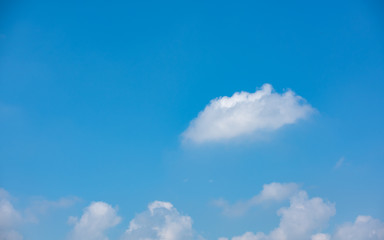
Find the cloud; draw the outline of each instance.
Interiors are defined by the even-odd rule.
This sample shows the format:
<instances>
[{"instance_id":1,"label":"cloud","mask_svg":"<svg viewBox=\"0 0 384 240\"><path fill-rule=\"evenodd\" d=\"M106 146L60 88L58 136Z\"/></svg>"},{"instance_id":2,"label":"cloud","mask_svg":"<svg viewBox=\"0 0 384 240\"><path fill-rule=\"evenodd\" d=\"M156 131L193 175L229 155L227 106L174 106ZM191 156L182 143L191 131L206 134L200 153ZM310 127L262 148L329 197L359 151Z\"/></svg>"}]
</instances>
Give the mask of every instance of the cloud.
<instances>
[{"instance_id":1,"label":"cloud","mask_svg":"<svg viewBox=\"0 0 384 240\"><path fill-rule=\"evenodd\" d=\"M266 130L275 130L285 125L294 123L301 119L306 118L315 111L303 98L295 94L293 91L289 90L281 94L274 92L271 84L264 84L262 88L253 93L243 92L236 92L230 97L225 96L214 99L206 106L190 124L186 131L182 135L184 139L197 143L226 140L256 132Z\"/></svg>"},{"instance_id":2,"label":"cloud","mask_svg":"<svg viewBox=\"0 0 384 240\"><path fill-rule=\"evenodd\" d=\"M333 234L321 232L335 213L335 205L318 197L310 198L306 192L299 189L296 183L272 183L263 185L263 190L249 201L255 204L273 201L279 201L289 198L289 206L280 208L277 213L280 218L279 225L268 233L260 232L254 233L249 231L241 235L230 238L221 237L217 240L336 240L384 240L384 222L369 216L358 216L354 222L345 223L336 228ZM190 216L181 214L170 202L154 201L148 205L148 209L137 215L130 221L128 229L121 236L120 240L203 240L202 236L198 235L192 226L193 222ZM75 225L67 238L70 240L108 240L107 231L120 223L121 217L117 215L117 210L104 202L92 202L84 211L83 215L79 218L70 216L68 222ZM22 240L23 236L16 230L20 224L25 223L25 218L12 205L10 195L4 190L0 188L0 240ZM47 208L43 207L43 211L52 207L66 207L72 204L69 199L62 199L58 201L45 201Z\"/></svg>"},{"instance_id":3,"label":"cloud","mask_svg":"<svg viewBox=\"0 0 384 240\"><path fill-rule=\"evenodd\" d=\"M384 222L369 216L358 216L354 223L345 223L338 227L333 234L319 233L319 231L327 225L330 219L336 212L334 204L327 202L322 199L317 197L310 199L305 191L299 191L291 196L289 207L285 207L278 210L277 214L281 216L279 226L273 230L268 234L261 232L255 233L251 232L247 232L239 236L232 237L231 240L320 240L384 240ZM260 199L264 197L269 200L279 199L279 195L271 194L276 191L268 191L274 189L283 189L283 185L278 186L278 183L264 185L263 191L254 198ZM218 240L228 240L228 238L222 237Z\"/></svg>"},{"instance_id":4,"label":"cloud","mask_svg":"<svg viewBox=\"0 0 384 240\"><path fill-rule=\"evenodd\" d=\"M263 233L259 233L255 234L251 232L247 232L241 236L237 236L232 238L232 240L262 240L267 239L266 235Z\"/></svg>"},{"instance_id":5,"label":"cloud","mask_svg":"<svg viewBox=\"0 0 384 240\"><path fill-rule=\"evenodd\" d=\"M375 219L370 216L358 216L354 223L346 223L337 229L334 235L333 240L384 240L384 223L377 219Z\"/></svg>"},{"instance_id":6,"label":"cloud","mask_svg":"<svg viewBox=\"0 0 384 240\"><path fill-rule=\"evenodd\" d=\"M344 156L343 158L342 156L336 163L334 167L334 169L336 169L340 168L343 164L345 160Z\"/></svg>"},{"instance_id":7,"label":"cloud","mask_svg":"<svg viewBox=\"0 0 384 240\"><path fill-rule=\"evenodd\" d=\"M70 240L108 240L108 237L106 235L106 231L120 223L121 219L117 214L116 210L108 204L104 202L92 202L84 211L84 212L80 219L78 219L75 217L70 217L69 222L75 225L69 237Z\"/></svg>"},{"instance_id":8,"label":"cloud","mask_svg":"<svg viewBox=\"0 0 384 240\"><path fill-rule=\"evenodd\" d=\"M271 232L270 238L274 240L287 239L297 240L304 239L308 239L313 231L321 229L335 213L335 209L334 204L329 203L318 197L309 199L307 193L304 191L300 191L299 193L291 198L289 207L280 209L277 214L281 216L280 224L279 227Z\"/></svg>"},{"instance_id":9,"label":"cloud","mask_svg":"<svg viewBox=\"0 0 384 240\"><path fill-rule=\"evenodd\" d=\"M16 229L21 225L29 223L37 223L38 221L37 216L45 213L51 209L56 208L61 208L68 207L78 200L78 199L74 197L68 198L63 198L57 201L50 201L43 199L36 200L31 203L30 207L22 211L16 210L12 204L11 201L12 198L8 192L0 188L0 240L19 240L23 239L22 235Z\"/></svg>"},{"instance_id":10,"label":"cloud","mask_svg":"<svg viewBox=\"0 0 384 240\"><path fill-rule=\"evenodd\" d=\"M16 227L21 223L22 219L22 218L19 212L15 209L10 201L10 195L5 190L0 188L0 240L19 240L23 239L22 235L16 231Z\"/></svg>"},{"instance_id":11,"label":"cloud","mask_svg":"<svg viewBox=\"0 0 384 240\"><path fill-rule=\"evenodd\" d=\"M272 183L263 185L263 190L257 195L246 201L238 202L232 205L231 205L226 201L221 199L214 202L215 205L223 209L223 214L229 216L241 216L251 208L257 205L261 204L265 202L278 201L282 201L288 199L297 192L299 188L297 184L293 183L278 183L274 182Z\"/></svg>"},{"instance_id":12,"label":"cloud","mask_svg":"<svg viewBox=\"0 0 384 240\"><path fill-rule=\"evenodd\" d=\"M169 202L156 201L148 205L148 210L145 211L139 214L130 222L129 227L126 231L122 239L127 240L186 240L199 239L200 237L195 234L192 227L192 219L188 216L183 215L178 212L176 208Z\"/></svg>"},{"instance_id":13,"label":"cloud","mask_svg":"<svg viewBox=\"0 0 384 240\"><path fill-rule=\"evenodd\" d=\"M335 214L335 209L334 204L329 203L320 198L309 198L305 191L301 191L290 198L290 207L279 209L277 213L281 217L279 226L268 234L260 232L255 234L251 232L248 232L240 236L233 237L232 240L309 240L314 231L319 231L328 222L329 218ZM312 240L319 240L320 235L312 236Z\"/></svg>"},{"instance_id":14,"label":"cloud","mask_svg":"<svg viewBox=\"0 0 384 240\"><path fill-rule=\"evenodd\" d=\"M317 233L319 234L315 234L311 236L311 240L329 240L331 239L330 235L322 233Z\"/></svg>"},{"instance_id":15,"label":"cloud","mask_svg":"<svg viewBox=\"0 0 384 240\"><path fill-rule=\"evenodd\" d=\"M78 197L67 197L63 198L60 198L60 199L56 201L52 201L42 198L37 198L32 201L30 205L25 211L25 215L26 221L35 223L39 222L38 217L38 216L46 214L51 211L57 209L61 209L68 208L72 206L80 200Z\"/></svg>"}]
</instances>

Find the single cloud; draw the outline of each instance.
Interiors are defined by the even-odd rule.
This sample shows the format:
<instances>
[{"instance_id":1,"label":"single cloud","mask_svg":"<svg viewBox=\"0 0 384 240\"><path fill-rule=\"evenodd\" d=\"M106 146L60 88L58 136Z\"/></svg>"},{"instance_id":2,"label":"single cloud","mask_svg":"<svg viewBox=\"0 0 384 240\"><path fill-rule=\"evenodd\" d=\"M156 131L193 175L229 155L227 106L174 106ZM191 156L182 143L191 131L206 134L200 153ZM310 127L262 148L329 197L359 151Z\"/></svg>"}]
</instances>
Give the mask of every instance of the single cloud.
<instances>
[{"instance_id":1,"label":"single cloud","mask_svg":"<svg viewBox=\"0 0 384 240\"><path fill-rule=\"evenodd\" d=\"M10 201L10 196L6 190L0 188L0 240L22 240L23 238L21 234L16 231L17 226L21 223L22 219L22 218L19 212L15 209Z\"/></svg>"},{"instance_id":2,"label":"single cloud","mask_svg":"<svg viewBox=\"0 0 384 240\"><path fill-rule=\"evenodd\" d=\"M92 202L84 211L84 212L80 219L78 219L75 217L70 217L68 222L75 225L69 237L70 240L108 240L106 233L107 230L117 225L121 221L121 217L118 216L115 208L104 202Z\"/></svg>"},{"instance_id":3,"label":"single cloud","mask_svg":"<svg viewBox=\"0 0 384 240\"><path fill-rule=\"evenodd\" d=\"M274 182L272 183L263 185L263 190L257 195L248 200L235 203L235 204L231 205L226 201L222 199L214 201L214 204L219 207L223 209L223 214L229 216L240 216L247 212L251 208L265 202L278 201L282 201L288 199L293 195L298 192L299 186L294 183L278 183Z\"/></svg>"},{"instance_id":4,"label":"single cloud","mask_svg":"<svg viewBox=\"0 0 384 240\"><path fill-rule=\"evenodd\" d=\"M122 239L127 240L185 240L200 239L202 238L196 235L192 227L192 219L188 216L183 215L178 212L176 208L169 202L156 201L148 205L148 210L145 211L139 214L130 222L129 227L126 231Z\"/></svg>"},{"instance_id":5,"label":"single cloud","mask_svg":"<svg viewBox=\"0 0 384 240\"><path fill-rule=\"evenodd\" d=\"M274 92L271 84L264 84L262 88L253 93L243 92L236 92L230 97L225 96L214 99L206 106L190 124L186 131L182 135L185 140L200 143L214 141L226 140L264 130L275 130L280 128L285 125L294 123L301 119L306 118L315 111L303 98L295 94L293 91L289 90L281 94Z\"/></svg>"}]
</instances>

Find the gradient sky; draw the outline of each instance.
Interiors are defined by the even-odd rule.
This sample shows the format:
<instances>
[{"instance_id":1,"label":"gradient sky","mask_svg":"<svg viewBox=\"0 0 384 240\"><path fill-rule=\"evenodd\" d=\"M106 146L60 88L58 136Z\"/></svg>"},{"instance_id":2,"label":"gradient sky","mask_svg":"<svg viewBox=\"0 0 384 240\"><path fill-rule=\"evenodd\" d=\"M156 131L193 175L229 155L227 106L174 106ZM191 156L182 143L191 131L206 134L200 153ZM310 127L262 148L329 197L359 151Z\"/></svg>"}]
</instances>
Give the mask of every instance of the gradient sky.
<instances>
[{"instance_id":1,"label":"gradient sky","mask_svg":"<svg viewBox=\"0 0 384 240\"><path fill-rule=\"evenodd\" d=\"M305 1L104 1L35 1L19 0L0 2L0 187L9 193L8 200L24 219L14 228L27 240L66 239L74 226L68 223L68 216L81 216L85 207L94 201L102 201L117 209L121 222L106 233L111 240L119 238L134 217L146 210L148 204L156 200L171 202L180 213L193 218L193 229L206 239L238 236L248 231L268 233L279 224L278 208L289 205L288 199L280 204L272 203L253 207L241 216L226 216L215 202L220 198L232 203L251 198L260 193L265 183L295 183L311 197L318 197L335 204L336 213L322 230L331 235L343 222L353 222L358 215L367 215L384 222L384 4L376 0ZM257 130L235 138L197 143L186 141L183 133L213 99L243 91L253 93L266 83L272 84L278 97L290 89L314 110L308 116L278 128L261 132Z\"/></svg>"}]
</instances>

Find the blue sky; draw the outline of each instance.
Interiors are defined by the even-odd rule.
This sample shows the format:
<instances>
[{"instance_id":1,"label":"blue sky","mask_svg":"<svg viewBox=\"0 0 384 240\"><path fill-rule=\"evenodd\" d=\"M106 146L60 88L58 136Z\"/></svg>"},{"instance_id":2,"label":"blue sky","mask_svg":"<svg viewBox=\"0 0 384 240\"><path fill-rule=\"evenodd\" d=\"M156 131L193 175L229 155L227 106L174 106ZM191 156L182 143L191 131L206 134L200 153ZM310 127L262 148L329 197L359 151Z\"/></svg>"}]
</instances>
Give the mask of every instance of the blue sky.
<instances>
[{"instance_id":1,"label":"blue sky","mask_svg":"<svg viewBox=\"0 0 384 240\"><path fill-rule=\"evenodd\" d=\"M384 110L384 5L379 1L278 1L268 2L246 1L112 1L20 1L2 1L0 5L0 186L0 207L13 210L0 215L0 239L100 239L161 239L160 234L151 232L154 226L166 228L162 219L167 215L183 231L165 239L172 240L232 238L236 240L278 239L272 231L283 232L288 239L305 240L347 239L343 232L353 232L356 240L369 239L365 234L370 231L383 232L371 239L384 239ZM316 206L324 212L303 235L285 230L284 219L289 219L291 211L282 214L281 208L294 209L299 201L311 213ZM81 219L101 209L107 214L99 224L100 233L94 233ZM265 198L263 190L272 187L288 194ZM132 221L141 226L142 232L124 233ZM245 211L238 215L225 214L225 206L229 209L241 206ZM305 205L317 197L323 202ZM253 98L258 94L264 94L261 100ZM255 233L246 237L245 232Z\"/></svg>"}]
</instances>

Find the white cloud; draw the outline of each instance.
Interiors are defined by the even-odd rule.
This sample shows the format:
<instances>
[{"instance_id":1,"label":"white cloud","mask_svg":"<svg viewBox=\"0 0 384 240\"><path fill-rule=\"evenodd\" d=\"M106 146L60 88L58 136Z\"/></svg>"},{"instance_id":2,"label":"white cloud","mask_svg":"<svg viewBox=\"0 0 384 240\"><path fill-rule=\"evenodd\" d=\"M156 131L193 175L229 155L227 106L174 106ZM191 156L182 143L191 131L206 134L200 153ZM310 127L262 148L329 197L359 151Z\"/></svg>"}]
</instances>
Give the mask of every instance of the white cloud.
<instances>
[{"instance_id":1,"label":"white cloud","mask_svg":"<svg viewBox=\"0 0 384 240\"><path fill-rule=\"evenodd\" d=\"M319 234L315 234L311 236L311 240L329 240L331 239L330 235L322 233L317 233Z\"/></svg>"},{"instance_id":2,"label":"white cloud","mask_svg":"<svg viewBox=\"0 0 384 240\"><path fill-rule=\"evenodd\" d=\"M261 89L253 93L243 92L236 92L230 97L225 96L211 100L204 110L199 113L197 118L192 120L187 130L182 134L185 140L189 140L198 143L230 139L263 130L275 130L285 125L294 123L301 119L307 118L311 113L315 111L303 98L295 94L293 91L289 90L281 94L274 92L271 84L264 84Z\"/></svg>"},{"instance_id":3,"label":"white cloud","mask_svg":"<svg viewBox=\"0 0 384 240\"><path fill-rule=\"evenodd\" d=\"M279 226L268 234L261 232L255 233L247 232L239 236L232 237L231 240L320 240L384 240L384 222L369 216L358 216L354 223L346 223L337 228L334 234L318 233L327 225L329 220L336 212L334 204L327 202L322 199L317 197L310 199L305 191L299 191L291 197L289 207L279 209L277 213L281 216ZM279 199L279 196L272 193L282 193L282 186L276 183L264 185L263 191L254 198L273 200ZM218 240L229 240L223 237ZM281 196L286 196L290 194L282 194ZM272 191L274 189L279 191Z\"/></svg>"},{"instance_id":4,"label":"white cloud","mask_svg":"<svg viewBox=\"0 0 384 240\"><path fill-rule=\"evenodd\" d=\"M279 226L270 233L268 235L261 232L255 234L251 232L248 232L243 235L231 238L233 240L309 240L314 231L319 230L328 222L329 218L335 214L335 208L333 204L324 201L320 198L312 198L310 199L305 191L300 191L290 199L290 207L278 209L278 215L281 217ZM320 240L319 234L315 240Z\"/></svg>"},{"instance_id":5,"label":"white cloud","mask_svg":"<svg viewBox=\"0 0 384 240\"><path fill-rule=\"evenodd\" d=\"M221 199L214 202L215 205L223 209L223 214L229 216L238 216L242 215L246 212L251 208L255 206L265 202L276 201L282 201L288 199L297 192L299 188L297 184L293 183L278 183L274 182L272 183L263 185L263 190L257 195L246 201L242 201L231 205L226 201Z\"/></svg>"},{"instance_id":6,"label":"white cloud","mask_svg":"<svg viewBox=\"0 0 384 240\"><path fill-rule=\"evenodd\" d=\"M305 191L299 191L297 184L291 183L271 183L263 185L263 190L249 201L253 201L258 204L263 202L278 201L290 198L289 206L281 208L276 212L280 217L280 223L275 229L268 233L260 232L247 232L239 236L232 237L231 240L356 240L384 240L384 222L369 216L358 216L354 223L345 223L339 226L333 234L320 233L328 223L331 216L335 214L334 204L327 202L320 198L309 198ZM149 204L147 210L137 215L130 223L128 228L120 239L125 240L204 240L201 236L197 235L192 226L192 218L182 214L169 202L156 201ZM79 218L70 216L68 222L75 225L69 235L69 240L108 240L107 231L117 225L122 220L117 214L117 210L105 202L92 202L84 211L83 215ZM20 224L26 220L12 204L10 195L4 190L0 188L0 240L22 240L23 236L16 230ZM47 207L65 207L71 205L72 201L63 199L55 202L45 200ZM221 237L217 240L230 240L225 237ZM47 209L42 207L43 211Z\"/></svg>"},{"instance_id":7,"label":"white cloud","mask_svg":"<svg viewBox=\"0 0 384 240\"><path fill-rule=\"evenodd\" d=\"M69 239L74 240L108 240L106 233L107 230L117 225L121 220L121 219L117 214L116 210L108 204L103 202L92 202L84 211L84 212L80 219L73 217L69 217L69 222L75 224L74 228L70 234Z\"/></svg>"},{"instance_id":8,"label":"white cloud","mask_svg":"<svg viewBox=\"0 0 384 240\"><path fill-rule=\"evenodd\" d=\"M129 227L124 234L123 239L128 240L190 240L199 238L194 232L192 226L192 219L188 216L183 215L178 212L176 208L174 208L172 204L167 202L156 201L148 205L148 210L145 211L139 214L130 222Z\"/></svg>"},{"instance_id":9,"label":"white cloud","mask_svg":"<svg viewBox=\"0 0 384 240\"><path fill-rule=\"evenodd\" d=\"M369 216L358 216L354 223L347 223L338 228L333 238L335 240L384 240L384 223L377 219L375 219Z\"/></svg>"},{"instance_id":10,"label":"white cloud","mask_svg":"<svg viewBox=\"0 0 384 240\"><path fill-rule=\"evenodd\" d=\"M300 191L299 193L291 198L289 207L280 209L277 214L281 216L280 224L279 227L271 232L270 238L274 240L291 240L309 239L313 231L319 230L328 222L329 218L335 214L335 208L333 204L325 202L319 197L309 199L307 193L304 191Z\"/></svg>"},{"instance_id":11,"label":"white cloud","mask_svg":"<svg viewBox=\"0 0 384 240\"><path fill-rule=\"evenodd\" d=\"M263 189L261 193L257 196L254 199L255 202L261 202L273 200L278 201L284 200L292 196L298 189L298 185L294 183L278 183L274 182L272 183L263 185Z\"/></svg>"},{"instance_id":12,"label":"white cloud","mask_svg":"<svg viewBox=\"0 0 384 240\"><path fill-rule=\"evenodd\" d=\"M255 234L251 232L246 232L246 233L240 236L233 237L232 240L266 240L267 238L267 236L263 233L259 233Z\"/></svg>"},{"instance_id":13,"label":"white cloud","mask_svg":"<svg viewBox=\"0 0 384 240\"><path fill-rule=\"evenodd\" d=\"M18 226L22 220L20 213L15 209L10 201L10 196L5 190L0 188L0 240L20 240L24 238L14 229Z\"/></svg>"}]
</instances>

